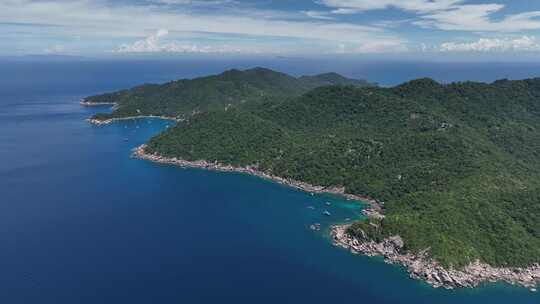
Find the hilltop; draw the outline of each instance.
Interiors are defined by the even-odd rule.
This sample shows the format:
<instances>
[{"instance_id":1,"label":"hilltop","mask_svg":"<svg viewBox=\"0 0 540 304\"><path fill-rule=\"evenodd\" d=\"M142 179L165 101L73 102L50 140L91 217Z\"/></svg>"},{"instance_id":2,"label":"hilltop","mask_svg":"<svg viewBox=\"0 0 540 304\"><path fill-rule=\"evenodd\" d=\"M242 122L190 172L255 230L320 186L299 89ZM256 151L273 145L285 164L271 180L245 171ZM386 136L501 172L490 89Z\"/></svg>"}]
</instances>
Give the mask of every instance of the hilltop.
<instances>
[{"instance_id":1,"label":"hilltop","mask_svg":"<svg viewBox=\"0 0 540 304\"><path fill-rule=\"evenodd\" d=\"M362 80L350 79L335 73L329 73L312 76L303 76L298 78L268 69L258 67L242 71L235 69L229 70L220 74L192 79L185 79L173 81L163 84L146 84L126 90L87 97L81 103L86 105L115 104L112 113L104 113L98 114L93 117L96 121L105 121L115 118L122 118L136 116L156 116L173 117L182 119L197 113L223 109L238 105L252 106L256 104L273 101L280 101L286 98L298 96L312 89L327 85L345 84L359 86L370 86L374 85Z\"/></svg>"}]
</instances>

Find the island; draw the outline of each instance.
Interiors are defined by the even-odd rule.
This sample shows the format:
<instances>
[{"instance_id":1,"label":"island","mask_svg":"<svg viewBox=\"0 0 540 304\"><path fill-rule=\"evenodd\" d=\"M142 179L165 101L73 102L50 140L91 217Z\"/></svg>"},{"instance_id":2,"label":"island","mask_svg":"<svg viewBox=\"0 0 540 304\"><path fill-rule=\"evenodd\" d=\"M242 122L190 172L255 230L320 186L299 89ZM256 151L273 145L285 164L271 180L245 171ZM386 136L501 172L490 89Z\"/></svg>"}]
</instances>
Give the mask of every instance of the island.
<instances>
[{"instance_id":1,"label":"island","mask_svg":"<svg viewBox=\"0 0 540 304\"><path fill-rule=\"evenodd\" d=\"M95 124L106 124L116 120L146 117L156 117L166 119L181 120L199 113L214 110L223 110L232 106L241 105L248 107L263 103L275 101L281 101L286 98L296 97L318 87L329 85L374 86L377 85L363 80L350 79L336 73L327 73L311 76L296 77L264 68L259 67L242 71L235 69L229 70L217 75L172 81L164 84L146 84L126 90L87 97L80 101L84 106L114 105L112 113L98 113L88 120Z\"/></svg>"},{"instance_id":2,"label":"island","mask_svg":"<svg viewBox=\"0 0 540 304\"><path fill-rule=\"evenodd\" d=\"M404 266L413 278L421 279L437 288L473 287L484 282L504 281L534 289L540 278L540 78L521 80L500 80L493 83L463 82L441 84L431 79L418 79L388 89L365 83L322 83L319 77L305 79L291 77L292 84L276 84L271 76L267 86L259 77L236 77L233 85L219 88L220 81L211 82L206 86L189 86L189 93L166 91L172 84L161 86L149 85L87 99L91 101L115 101L116 109L109 115L95 118L100 120L147 115L174 117L178 123L133 151L136 157L158 162L214 170L241 172L258 176L310 192L327 192L369 202L365 218L351 224L335 225L330 232L334 244L355 253L384 256L386 262ZM213 77L230 77L247 72L234 70ZM273 74L277 72L256 68L246 73Z\"/></svg>"}]
</instances>

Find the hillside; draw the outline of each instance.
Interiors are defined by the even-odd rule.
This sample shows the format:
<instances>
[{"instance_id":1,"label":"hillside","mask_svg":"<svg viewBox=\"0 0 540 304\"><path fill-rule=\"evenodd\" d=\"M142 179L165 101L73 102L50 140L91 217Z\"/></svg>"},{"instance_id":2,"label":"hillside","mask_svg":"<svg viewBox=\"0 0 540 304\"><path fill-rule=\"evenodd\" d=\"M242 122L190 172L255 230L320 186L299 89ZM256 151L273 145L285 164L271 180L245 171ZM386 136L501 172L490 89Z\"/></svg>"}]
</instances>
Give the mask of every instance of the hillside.
<instances>
[{"instance_id":1,"label":"hillside","mask_svg":"<svg viewBox=\"0 0 540 304\"><path fill-rule=\"evenodd\" d=\"M175 117L187 117L195 113L221 109L235 105L245 104L249 105L297 96L317 87L336 84L346 84L360 86L368 86L372 85L365 81L346 78L336 73L329 73L313 76L303 76L298 78L282 73L263 68L256 68L242 71L233 69L216 75L191 79L186 79L169 82L161 85L149 84L138 86L131 89L88 97L84 99L84 103L91 104L116 103L111 114L97 114L94 119L101 120L142 115L149 115Z\"/></svg>"},{"instance_id":2,"label":"hillside","mask_svg":"<svg viewBox=\"0 0 540 304\"><path fill-rule=\"evenodd\" d=\"M477 259L495 266L524 266L540 262L540 79L517 81L502 80L491 84L467 82L442 85L430 79L420 79L392 88L341 86L322 87L285 102L264 103L254 108L211 111L194 116L150 140L146 149L150 153L193 161L202 159L236 166L257 165L258 169L279 176L326 186L343 185L348 193L368 196L384 202L385 218L357 222L349 229L349 233L375 240L394 235L402 236L407 251L414 253L429 248L429 254L443 265L463 266Z\"/></svg>"}]
</instances>

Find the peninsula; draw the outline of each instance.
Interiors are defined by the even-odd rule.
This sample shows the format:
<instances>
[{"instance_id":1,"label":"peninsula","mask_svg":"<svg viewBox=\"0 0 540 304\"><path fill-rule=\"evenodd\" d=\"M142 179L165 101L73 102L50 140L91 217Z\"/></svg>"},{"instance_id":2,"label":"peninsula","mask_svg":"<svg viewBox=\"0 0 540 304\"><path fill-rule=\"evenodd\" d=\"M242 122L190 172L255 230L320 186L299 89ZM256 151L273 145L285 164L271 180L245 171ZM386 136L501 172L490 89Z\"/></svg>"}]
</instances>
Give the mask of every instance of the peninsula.
<instances>
[{"instance_id":1,"label":"peninsula","mask_svg":"<svg viewBox=\"0 0 540 304\"><path fill-rule=\"evenodd\" d=\"M201 86L200 97L218 91L214 99L193 99L176 98L173 106L162 107L161 99L141 96L162 96L158 86L141 87L88 99L115 101L117 109L106 119L145 115L171 116L177 118L177 124L155 137L134 152L135 157L183 166L253 174L308 191L339 193L354 199L370 199L371 206L366 212L368 218L346 226L334 226L331 232L335 244L358 253L384 256L386 261L404 265L414 278L422 279L436 287L472 287L486 281L504 281L533 288L540 279L540 112L540 78L515 81L502 80L491 83L462 82L443 85L429 79L417 79L392 88L342 83L292 90L274 91L274 84L262 95L260 90L243 91L240 101L223 88L217 89L209 84L208 92ZM277 73L257 68L256 73ZM240 80L234 87L245 88Z\"/></svg>"}]
</instances>

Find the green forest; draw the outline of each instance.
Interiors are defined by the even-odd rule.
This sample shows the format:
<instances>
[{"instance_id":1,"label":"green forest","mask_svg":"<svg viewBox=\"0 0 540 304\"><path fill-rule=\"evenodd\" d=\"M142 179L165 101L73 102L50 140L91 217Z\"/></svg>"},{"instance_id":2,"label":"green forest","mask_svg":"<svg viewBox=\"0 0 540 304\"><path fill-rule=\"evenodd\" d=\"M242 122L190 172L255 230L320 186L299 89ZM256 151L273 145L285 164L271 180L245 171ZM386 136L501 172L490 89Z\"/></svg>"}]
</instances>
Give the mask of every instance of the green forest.
<instances>
[{"instance_id":1,"label":"green forest","mask_svg":"<svg viewBox=\"0 0 540 304\"><path fill-rule=\"evenodd\" d=\"M87 97L85 101L92 103L116 103L112 113L100 113L94 116L93 119L102 120L132 116L149 115L185 118L197 113L212 110L222 110L234 105L244 104L247 106L300 95L314 88L329 85L343 85L370 86L374 85L362 80L350 79L335 73L328 73L311 76L302 76L297 78L286 74L259 67L242 71L235 69L226 71L220 74L192 79L185 79L173 81L163 84L145 84L126 90Z\"/></svg>"},{"instance_id":2,"label":"green forest","mask_svg":"<svg viewBox=\"0 0 540 304\"><path fill-rule=\"evenodd\" d=\"M343 185L348 193L365 195L384 202L385 219L359 221L350 227L349 233L358 234L361 229L368 233L368 237L375 240L397 234L403 238L406 250L415 252L429 248L431 256L444 265L459 267L477 259L495 266L523 266L540 262L540 79L515 81L501 80L490 84L470 82L440 84L430 79L414 80L392 88L351 85L347 83L319 87L315 84L297 87L293 80L291 88L274 91L276 86L288 87L272 77L269 84L238 86L238 82L226 82L216 86L212 82L176 95L165 88L186 86L186 81L174 82L163 87L155 86L138 88L118 93L110 99L125 98L127 104L134 103L146 113L174 115L193 111L195 103L199 112L150 140L146 150L166 156L194 160L208 160L237 166L254 165L261 170L280 176L326 186ZM216 77L233 77L239 72L230 71ZM168 102L181 99L191 101L190 105ZM145 97L164 96L149 104ZM303 83L310 81L295 79Z\"/></svg>"}]
</instances>

